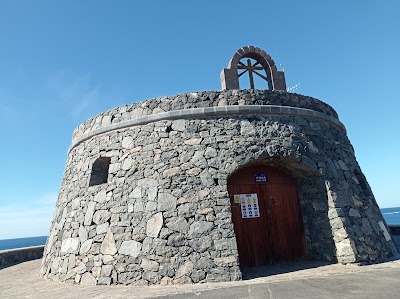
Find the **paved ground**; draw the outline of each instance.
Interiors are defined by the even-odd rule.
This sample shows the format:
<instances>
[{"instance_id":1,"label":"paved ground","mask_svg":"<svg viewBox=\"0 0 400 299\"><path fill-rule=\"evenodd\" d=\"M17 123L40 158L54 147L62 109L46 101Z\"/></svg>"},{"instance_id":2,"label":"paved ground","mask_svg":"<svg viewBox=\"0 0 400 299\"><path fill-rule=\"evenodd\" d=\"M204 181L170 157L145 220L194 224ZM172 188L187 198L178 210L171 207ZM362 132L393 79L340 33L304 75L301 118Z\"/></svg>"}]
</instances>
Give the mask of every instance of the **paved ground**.
<instances>
[{"instance_id":1,"label":"paved ground","mask_svg":"<svg viewBox=\"0 0 400 299\"><path fill-rule=\"evenodd\" d=\"M0 270L0 298L4 299L9 298L55 298L59 299L68 298L157 298L163 299L172 298L176 299L191 298L227 298L231 299L242 298L269 298L273 299L288 298L339 298L343 299L350 298L377 298L381 299L400 298L400 260L376 265L363 266L349 265L324 265L314 262L306 262L293 265L278 265L272 268L262 269L257 272L251 271L247 273L247 277L255 277L240 282L236 282L190 285L138 287L126 286L89 286L71 285L47 281L39 277L40 260L34 260Z\"/></svg>"}]
</instances>

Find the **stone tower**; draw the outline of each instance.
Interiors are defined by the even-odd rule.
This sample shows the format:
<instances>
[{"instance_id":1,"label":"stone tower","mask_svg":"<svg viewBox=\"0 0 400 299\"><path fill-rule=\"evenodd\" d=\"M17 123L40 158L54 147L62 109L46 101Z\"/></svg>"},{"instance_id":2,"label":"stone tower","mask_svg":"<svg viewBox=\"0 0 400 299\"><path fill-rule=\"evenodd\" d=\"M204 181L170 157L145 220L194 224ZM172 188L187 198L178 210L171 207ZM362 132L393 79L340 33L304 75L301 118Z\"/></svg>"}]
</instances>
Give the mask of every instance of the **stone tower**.
<instances>
[{"instance_id":1,"label":"stone tower","mask_svg":"<svg viewBox=\"0 0 400 299\"><path fill-rule=\"evenodd\" d=\"M87 284L153 284L190 283L241 280L241 267L308 259L347 263L362 262L380 262L394 255L396 250L370 188L357 162L345 129L333 108L318 99L286 92L285 74L277 70L274 62L266 52L256 47L248 46L238 50L226 69L221 72L222 91L196 92L158 98L115 108L87 120L74 131L52 225L42 261L42 276L54 280ZM267 90L240 90L238 78L242 72L259 75L269 84Z\"/></svg>"}]
</instances>

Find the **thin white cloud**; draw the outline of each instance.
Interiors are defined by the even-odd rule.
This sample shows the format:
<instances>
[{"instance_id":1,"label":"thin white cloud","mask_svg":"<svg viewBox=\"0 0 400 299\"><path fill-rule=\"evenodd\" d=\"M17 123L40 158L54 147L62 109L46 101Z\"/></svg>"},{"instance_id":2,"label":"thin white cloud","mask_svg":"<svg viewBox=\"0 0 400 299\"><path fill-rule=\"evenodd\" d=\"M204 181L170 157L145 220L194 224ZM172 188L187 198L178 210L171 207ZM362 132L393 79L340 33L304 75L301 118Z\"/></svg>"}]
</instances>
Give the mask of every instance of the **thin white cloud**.
<instances>
[{"instance_id":1,"label":"thin white cloud","mask_svg":"<svg viewBox=\"0 0 400 299\"><path fill-rule=\"evenodd\" d=\"M8 103L9 99L9 97L6 89L1 87L0 88L0 115L4 113L8 113L12 110L11 109Z\"/></svg>"},{"instance_id":2,"label":"thin white cloud","mask_svg":"<svg viewBox=\"0 0 400 299\"><path fill-rule=\"evenodd\" d=\"M10 109L6 104L0 102L0 113L7 113L11 110Z\"/></svg>"},{"instance_id":3,"label":"thin white cloud","mask_svg":"<svg viewBox=\"0 0 400 299\"><path fill-rule=\"evenodd\" d=\"M43 195L36 200L35 203L42 205L49 205L54 207L56 203L58 195L58 193L56 192L50 192Z\"/></svg>"},{"instance_id":4,"label":"thin white cloud","mask_svg":"<svg viewBox=\"0 0 400 299\"><path fill-rule=\"evenodd\" d=\"M100 84L93 84L90 73L82 75L76 76L69 74L65 71L62 70L58 72L48 80L48 87L55 95L57 100L69 111L71 116L75 117L79 117L86 112L94 107L96 107L100 99Z\"/></svg>"},{"instance_id":5,"label":"thin white cloud","mask_svg":"<svg viewBox=\"0 0 400 299\"><path fill-rule=\"evenodd\" d=\"M79 101L76 104L73 108L73 115L76 116L80 116L83 112L92 107L98 102L99 98L99 86L97 86L89 90L85 93L81 94Z\"/></svg>"},{"instance_id":6,"label":"thin white cloud","mask_svg":"<svg viewBox=\"0 0 400 299\"><path fill-rule=\"evenodd\" d=\"M50 192L39 197L39 198L28 201L24 201L24 203L19 205L12 204L4 205L0 209L0 239L5 239L46 235L48 234L54 211L57 198L57 192Z\"/></svg>"}]
</instances>

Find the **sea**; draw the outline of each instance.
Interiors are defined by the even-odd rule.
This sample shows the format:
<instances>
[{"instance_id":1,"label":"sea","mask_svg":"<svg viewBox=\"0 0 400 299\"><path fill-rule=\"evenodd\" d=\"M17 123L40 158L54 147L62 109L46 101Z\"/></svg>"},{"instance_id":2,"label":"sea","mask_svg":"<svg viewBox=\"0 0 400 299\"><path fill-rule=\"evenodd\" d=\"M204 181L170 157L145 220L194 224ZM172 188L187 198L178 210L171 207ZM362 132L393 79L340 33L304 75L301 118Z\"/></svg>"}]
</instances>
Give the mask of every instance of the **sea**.
<instances>
[{"instance_id":1,"label":"sea","mask_svg":"<svg viewBox=\"0 0 400 299\"><path fill-rule=\"evenodd\" d=\"M36 237L20 238L10 239L6 239L0 240L0 250L4 250L11 249L27 247L34 246L45 245L47 238L47 236L38 236Z\"/></svg>"},{"instance_id":2,"label":"sea","mask_svg":"<svg viewBox=\"0 0 400 299\"><path fill-rule=\"evenodd\" d=\"M395 207L393 208L382 208L381 211L383 216L385 220L388 225L399 225L400 227L400 207Z\"/></svg>"},{"instance_id":3,"label":"sea","mask_svg":"<svg viewBox=\"0 0 400 299\"><path fill-rule=\"evenodd\" d=\"M39 236L37 237L20 238L12 239L8 239L0 240L0 250L3 250L19 248L34 246L45 245L48 236ZM400 207L395 207L393 208L382 208L381 210L382 214L388 225L400 225Z\"/></svg>"}]
</instances>

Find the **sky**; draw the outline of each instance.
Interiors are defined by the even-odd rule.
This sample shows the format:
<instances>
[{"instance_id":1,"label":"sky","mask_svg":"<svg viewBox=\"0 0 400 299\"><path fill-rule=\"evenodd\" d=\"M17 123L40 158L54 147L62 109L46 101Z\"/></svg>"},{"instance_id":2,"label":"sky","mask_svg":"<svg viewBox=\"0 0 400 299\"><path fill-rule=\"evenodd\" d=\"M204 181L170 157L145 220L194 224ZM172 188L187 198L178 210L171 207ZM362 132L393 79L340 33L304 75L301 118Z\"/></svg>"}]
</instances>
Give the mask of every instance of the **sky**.
<instances>
[{"instance_id":1,"label":"sky","mask_svg":"<svg viewBox=\"0 0 400 299\"><path fill-rule=\"evenodd\" d=\"M400 206L400 193L397 189L400 165L400 129L398 113L400 109L400 32L400 1L343 1L296 1L217 1L213 0L191 1L144 1L58 0L42 1L0 0L0 155L1 159L0 184L0 239L47 235L53 215L73 130L88 118L109 109L134 102L179 93L221 89L219 74L239 48L246 45L253 45L261 48L271 55L279 69L284 68L288 87L301 83L296 92L317 98L331 105L337 111L355 149L356 156L381 208Z\"/></svg>"}]
</instances>

